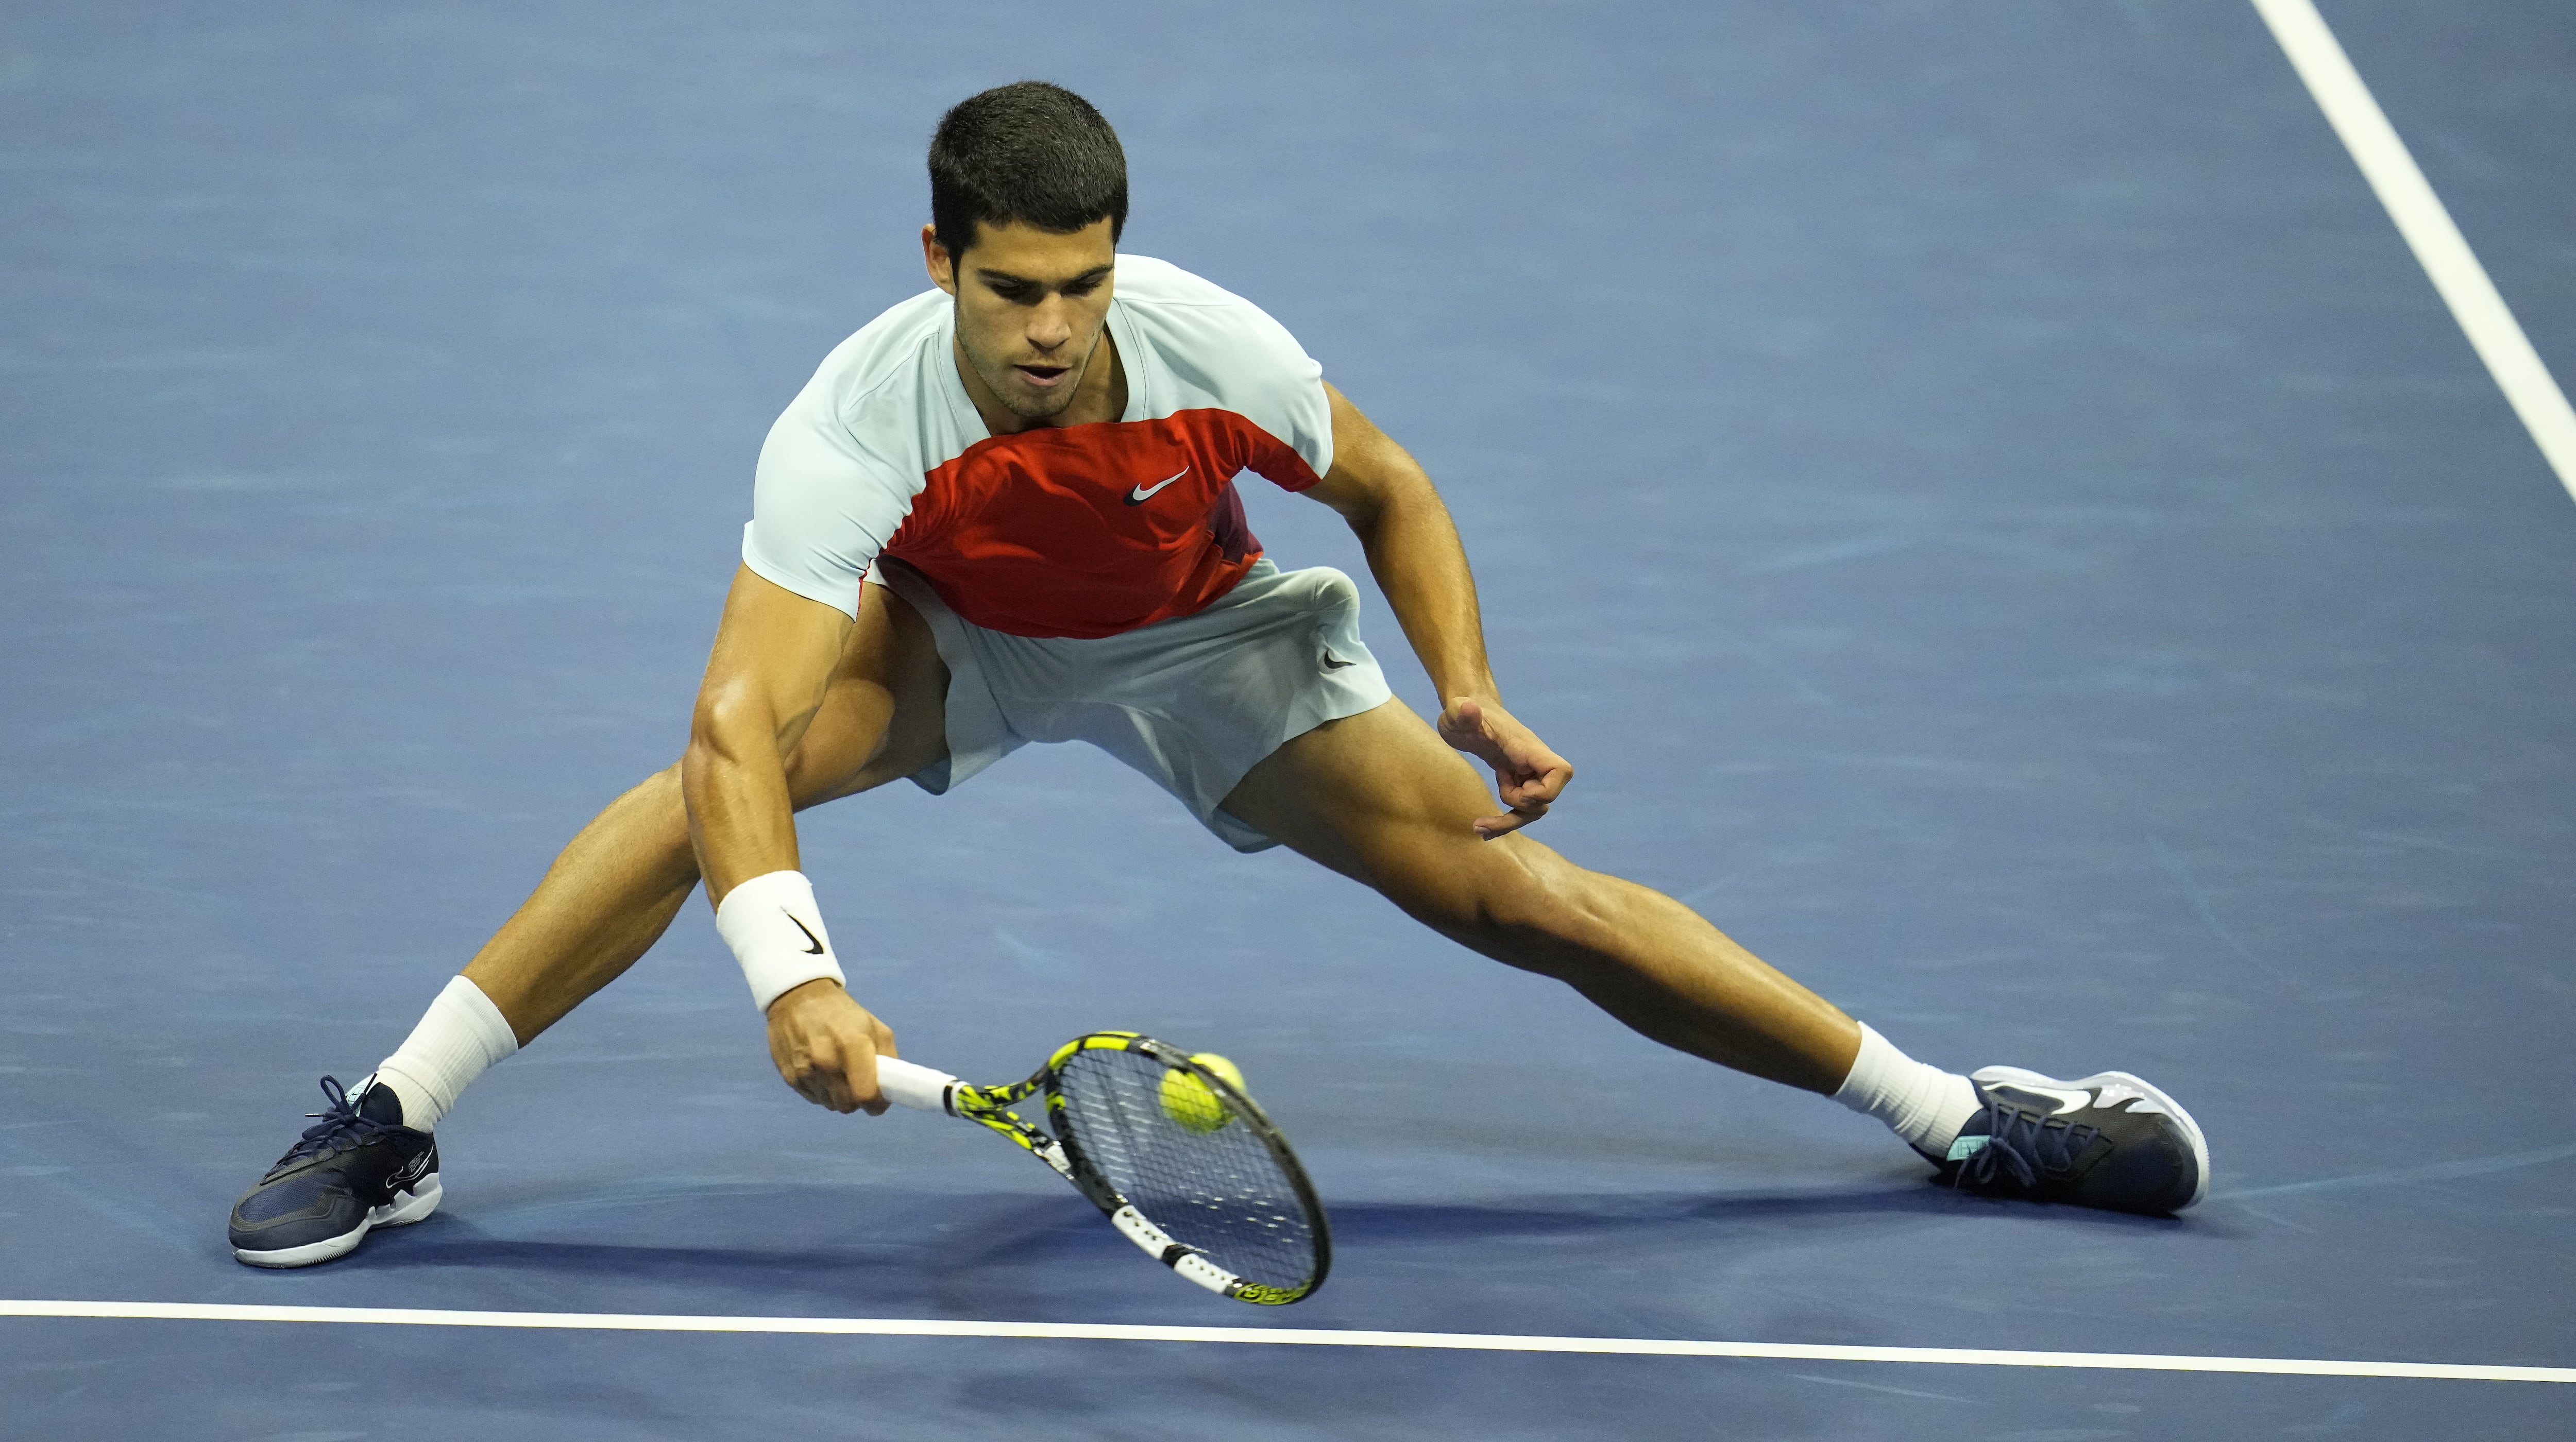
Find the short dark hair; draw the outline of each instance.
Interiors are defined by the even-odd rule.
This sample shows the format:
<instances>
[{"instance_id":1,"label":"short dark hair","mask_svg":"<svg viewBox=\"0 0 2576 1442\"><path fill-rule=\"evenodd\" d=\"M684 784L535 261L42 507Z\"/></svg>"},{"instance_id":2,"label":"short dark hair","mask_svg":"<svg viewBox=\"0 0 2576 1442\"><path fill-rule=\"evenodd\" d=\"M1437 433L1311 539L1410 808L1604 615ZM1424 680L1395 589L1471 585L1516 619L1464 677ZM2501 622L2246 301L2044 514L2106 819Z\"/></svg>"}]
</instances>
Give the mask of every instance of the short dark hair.
<instances>
[{"instance_id":1,"label":"short dark hair","mask_svg":"<svg viewBox=\"0 0 2576 1442\"><path fill-rule=\"evenodd\" d=\"M955 261L973 241L978 223L999 225L1018 222L1060 234L1078 231L1105 217L1111 221L1113 244L1121 233L1129 204L1123 150L1113 129L1094 107L1073 92L1043 81L1023 81L980 92L946 111L935 132L928 155L934 236Z\"/></svg>"}]
</instances>

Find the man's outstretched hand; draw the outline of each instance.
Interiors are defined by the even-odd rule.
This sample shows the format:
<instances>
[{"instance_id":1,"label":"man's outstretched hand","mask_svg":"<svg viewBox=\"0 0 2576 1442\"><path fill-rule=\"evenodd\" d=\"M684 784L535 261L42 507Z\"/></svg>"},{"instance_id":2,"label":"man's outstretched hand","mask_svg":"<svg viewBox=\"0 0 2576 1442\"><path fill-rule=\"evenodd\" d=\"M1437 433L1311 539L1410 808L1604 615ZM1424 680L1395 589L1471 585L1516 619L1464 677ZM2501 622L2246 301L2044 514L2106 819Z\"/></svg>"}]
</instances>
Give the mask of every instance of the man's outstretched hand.
<instances>
[{"instance_id":1,"label":"man's outstretched hand","mask_svg":"<svg viewBox=\"0 0 2576 1442\"><path fill-rule=\"evenodd\" d=\"M768 1041L780 1077L805 1098L839 1113L861 1110L879 1116L889 1108L876 1079L876 1057L897 1055L893 1031L853 1000L840 983L824 978L804 983L778 997L767 1011Z\"/></svg>"},{"instance_id":2,"label":"man's outstretched hand","mask_svg":"<svg viewBox=\"0 0 2576 1442\"><path fill-rule=\"evenodd\" d=\"M1473 822L1480 837L1489 840L1510 833L1542 817L1573 777L1573 767L1495 702L1481 702L1464 696L1451 698L1436 726L1444 742L1492 766L1500 796L1510 811Z\"/></svg>"}]
</instances>

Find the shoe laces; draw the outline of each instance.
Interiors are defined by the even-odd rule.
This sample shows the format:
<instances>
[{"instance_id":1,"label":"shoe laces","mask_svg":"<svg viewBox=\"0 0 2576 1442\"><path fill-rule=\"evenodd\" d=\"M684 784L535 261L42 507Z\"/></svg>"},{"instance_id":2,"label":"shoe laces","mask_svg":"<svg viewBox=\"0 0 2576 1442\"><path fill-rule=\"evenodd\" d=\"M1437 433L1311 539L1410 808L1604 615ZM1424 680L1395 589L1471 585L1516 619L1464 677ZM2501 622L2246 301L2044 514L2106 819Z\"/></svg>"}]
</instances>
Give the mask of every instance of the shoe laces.
<instances>
[{"instance_id":1,"label":"shoe laces","mask_svg":"<svg viewBox=\"0 0 2576 1442\"><path fill-rule=\"evenodd\" d=\"M275 1166L282 1167L305 1158L356 1149L395 1129L392 1125L365 1117L359 1110L356 1099L350 1096L334 1076L324 1075L319 1082L329 1104L324 1112L305 1114L318 1120L316 1125L307 1129Z\"/></svg>"},{"instance_id":2,"label":"shoe laces","mask_svg":"<svg viewBox=\"0 0 2576 1442\"><path fill-rule=\"evenodd\" d=\"M2005 1172L2022 1188L2036 1188L2042 1172L2067 1170L2101 1133L2100 1127L2070 1123L2049 1124L2051 1119L2004 1103L1989 1101L1990 1136L1987 1144L1962 1161L1954 1186L1986 1186L1996 1181Z\"/></svg>"}]
</instances>

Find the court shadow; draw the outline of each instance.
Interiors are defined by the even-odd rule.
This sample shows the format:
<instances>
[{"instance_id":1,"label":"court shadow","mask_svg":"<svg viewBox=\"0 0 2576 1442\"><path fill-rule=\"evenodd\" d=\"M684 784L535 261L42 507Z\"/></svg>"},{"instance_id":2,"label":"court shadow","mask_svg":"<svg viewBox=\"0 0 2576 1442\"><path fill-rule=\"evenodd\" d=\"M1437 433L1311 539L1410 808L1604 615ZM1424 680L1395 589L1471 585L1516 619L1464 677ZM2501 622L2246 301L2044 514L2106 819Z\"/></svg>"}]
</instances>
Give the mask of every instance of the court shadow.
<instances>
[{"instance_id":1,"label":"court shadow","mask_svg":"<svg viewBox=\"0 0 2576 1442\"><path fill-rule=\"evenodd\" d=\"M1686 1232L1696 1241L1771 1238L1847 1227L1983 1219L2045 1220L2049 1223L2125 1232L2152 1232L2185 1225L2175 1218L2135 1216L2076 1207L2001 1201L1958 1193L1909 1173L1842 1186L1779 1191L1556 1194L1485 1202L1356 1202L1331 1208L1336 1238L1346 1244L1473 1243L1522 1238L1633 1238L1665 1230Z\"/></svg>"},{"instance_id":2,"label":"court shadow","mask_svg":"<svg viewBox=\"0 0 2576 1442\"><path fill-rule=\"evenodd\" d=\"M795 1188L749 1196L728 1193L701 1200L667 1195L651 1207L618 1209L613 1227L530 1226L506 1213L488 1219L465 1207L377 1238L334 1270L405 1273L448 1299L434 1305L581 1310L1034 1315L1075 1276L1094 1266L1134 1265L1134 1250L1075 1197L939 1208L939 1221L882 1195Z\"/></svg>"},{"instance_id":3,"label":"court shadow","mask_svg":"<svg viewBox=\"0 0 2576 1442\"><path fill-rule=\"evenodd\" d=\"M736 1294L771 1305L790 1295L815 1306L1045 1309L1098 1268L1106 1277L1136 1264L1132 1247L1071 1195L953 1195L864 1186L638 1183L620 1192L552 1195L478 1210L468 1204L376 1239L340 1267L353 1271L435 1271L474 1290L478 1275L524 1299L530 1291L572 1296L613 1288L631 1305L638 1289L682 1306L692 1297ZM1848 1186L1775 1191L1558 1193L1464 1201L1360 1200L1329 1207L1337 1250L1345 1261L1531 1243L1595 1245L1607 1250L1768 1246L1844 1233L1990 1218L2136 1233L2181 1226L2175 1220L1996 1202L1955 1193L1908 1176L1858 1180Z\"/></svg>"}]
</instances>

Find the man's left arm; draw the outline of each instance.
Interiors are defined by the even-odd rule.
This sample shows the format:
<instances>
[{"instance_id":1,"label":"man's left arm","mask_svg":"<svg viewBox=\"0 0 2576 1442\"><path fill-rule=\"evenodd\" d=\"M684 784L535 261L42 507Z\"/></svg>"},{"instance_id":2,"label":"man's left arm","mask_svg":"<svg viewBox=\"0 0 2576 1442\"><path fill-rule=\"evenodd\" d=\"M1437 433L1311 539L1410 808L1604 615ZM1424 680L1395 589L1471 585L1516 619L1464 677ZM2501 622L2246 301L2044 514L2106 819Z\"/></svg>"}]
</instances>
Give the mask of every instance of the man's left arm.
<instances>
[{"instance_id":1,"label":"man's left arm","mask_svg":"<svg viewBox=\"0 0 2576 1442\"><path fill-rule=\"evenodd\" d=\"M1305 492L1340 513L1361 542L1371 571L1444 702L1437 726L1445 742L1490 764L1507 813L1477 820L1474 827L1486 839L1506 834L1543 816L1573 776L1573 767L1502 707L1487 658L1475 586L1458 532L1434 485L1419 464L1329 383L1334 463L1320 483Z\"/></svg>"}]
</instances>

